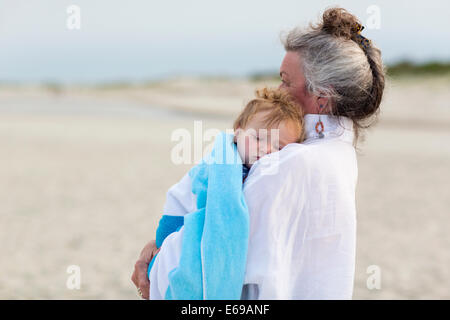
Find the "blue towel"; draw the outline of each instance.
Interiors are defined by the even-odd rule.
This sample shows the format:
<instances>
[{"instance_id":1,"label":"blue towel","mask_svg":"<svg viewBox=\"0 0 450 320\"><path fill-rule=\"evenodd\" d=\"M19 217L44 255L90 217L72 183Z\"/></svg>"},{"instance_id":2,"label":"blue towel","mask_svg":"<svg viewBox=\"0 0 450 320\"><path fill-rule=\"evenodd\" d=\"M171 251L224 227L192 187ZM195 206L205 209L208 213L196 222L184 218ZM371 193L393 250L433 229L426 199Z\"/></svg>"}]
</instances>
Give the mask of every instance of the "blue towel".
<instances>
[{"instance_id":1,"label":"blue towel","mask_svg":"<svg viewBox=\"0 0 450 320\"><path fill-rule=\"evenodd\" d=\"M211 299L240 299L243 285L246 264L249 230L249 223L248 210L242 190L243 164L233 140L234 135L221 132L216 138L212 152L199 164L192 168L189 173L192 183L192 191L197 197L197 211L185 215L183 219L165 216L161 219L157 232L157 243L161 243L169 233L179 230L184 223L184 229L180 261L178 266L169 272L169 285L164 298L181 300L188 299L194 300ZM149 272L154 262L154 258L149 267Z\"/></svg>"}]
</instances>

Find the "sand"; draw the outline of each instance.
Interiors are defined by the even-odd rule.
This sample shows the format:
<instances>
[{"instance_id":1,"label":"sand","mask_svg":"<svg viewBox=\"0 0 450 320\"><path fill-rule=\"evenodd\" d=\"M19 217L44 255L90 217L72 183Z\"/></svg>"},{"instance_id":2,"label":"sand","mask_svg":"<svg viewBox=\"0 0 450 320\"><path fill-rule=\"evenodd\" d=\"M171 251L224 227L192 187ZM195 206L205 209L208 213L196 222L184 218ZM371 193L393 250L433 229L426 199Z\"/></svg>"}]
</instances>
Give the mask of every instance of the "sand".
<instances>
[{"instance_id":1,"label":"sand","mask_svg":"<svg viewBox=\"0 0 450 320\"><path fill-rule=\"evenodd\" d=\"M176 165L171 162L172 132L179 128L193 129L195 120L202 120L203 128L230 128L235 115L252 96L254 88L265 84L238 80L220 80L180 79L141 87L91 89L65 88L58 90L37 87L0 89L0 100L0 299L139 299L130 279L134 263L144 244L153 238L167 189L181 178L192 165ZM354 299L450 299L450 211L449 183L450 151L450 96L448 79L420 79L389 81L379 123L367 133L358 155L359 175L357 196L358 231ZM381 289L367 289L367 267L377 265L381 271ZM81 289L69 289L66 284L69 276L66 269L72 265L80 266Z\"/></svg>"}]
</instances>

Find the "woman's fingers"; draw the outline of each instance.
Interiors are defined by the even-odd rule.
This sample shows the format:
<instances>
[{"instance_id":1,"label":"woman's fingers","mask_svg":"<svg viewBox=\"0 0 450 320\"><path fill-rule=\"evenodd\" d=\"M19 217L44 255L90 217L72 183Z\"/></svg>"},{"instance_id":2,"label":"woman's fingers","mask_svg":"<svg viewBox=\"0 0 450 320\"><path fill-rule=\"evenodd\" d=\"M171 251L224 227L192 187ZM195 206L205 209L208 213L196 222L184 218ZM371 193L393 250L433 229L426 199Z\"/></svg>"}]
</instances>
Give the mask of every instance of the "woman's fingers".
<instances>
[{"instance_id":1,"label":"woman's fingers","mask_svg":"<svg viewBox=\"0 0 450 320\"><path fill-rule=\"evenodd\" d=\"M142 294L142 298L147 299L148 299L149 291L149 281L147 277L147 269L148 265L145 261L139 260L135 263L134 271L131 278L132 282L133 282L137 289L140 289Z\"/></svg>"},{"instance_id":2,"label":"woman's fingers","mask_svg":"<svg viewBox=\"0 0 450 320\"><path fill-rule=\"evenodd\" d=\"M142 262L141 263L137 265L137 269L136 269L138 281L138 286L141 291L143 300L144 299L149 299L149 289L150 283L147 274L148 263Z\"/></svg>"},{"instance_id":3,"label":"woman's fingers","mask_svg":"<svg viewBox=\"0 0 450 320\"><path fill-rule=\"evenodd\" d=\"M145 246L141 253L139 258L135 264L134 271L132 275L131 279L137 288L141 290L143 300L144 299L149 299L149 289L150 283L147 276L147 272L148 266L155 252L160 251L156 248L156 244L154 240L152 240Z\"/></svg>"}]
</instances>

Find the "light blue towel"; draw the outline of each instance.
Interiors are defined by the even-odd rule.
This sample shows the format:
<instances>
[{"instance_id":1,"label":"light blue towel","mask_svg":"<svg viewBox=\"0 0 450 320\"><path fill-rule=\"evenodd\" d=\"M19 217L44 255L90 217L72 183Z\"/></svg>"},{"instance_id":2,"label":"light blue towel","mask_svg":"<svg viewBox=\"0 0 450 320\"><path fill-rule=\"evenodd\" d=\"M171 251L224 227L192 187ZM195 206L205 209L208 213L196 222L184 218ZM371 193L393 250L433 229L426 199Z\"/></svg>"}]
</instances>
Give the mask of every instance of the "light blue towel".
<instances>
[{"instance_id":1,"label":"light blue towel","mask_svg":"<svg viewBox=\"0 0 450 320\"><path fill-rule=\"evenodd\" d=\"M184 216L184 231L182 241L182 249L179 265L169 272L169 285L164 298L181 300L188 299L196 300L207 299L240 299L243 285L246 264L249 230L249 223L248 210L242 190L242 161L238 153L232 134L226 134L222 132L216 138L212 152L199 164L189 171L192 183L192 191L197 197L197 211ZM179 229L183 223L180 219L162 217L157 234L157 242L163 243L161 238L165 238L169 233Z\"/></svg>"}]
</instances>

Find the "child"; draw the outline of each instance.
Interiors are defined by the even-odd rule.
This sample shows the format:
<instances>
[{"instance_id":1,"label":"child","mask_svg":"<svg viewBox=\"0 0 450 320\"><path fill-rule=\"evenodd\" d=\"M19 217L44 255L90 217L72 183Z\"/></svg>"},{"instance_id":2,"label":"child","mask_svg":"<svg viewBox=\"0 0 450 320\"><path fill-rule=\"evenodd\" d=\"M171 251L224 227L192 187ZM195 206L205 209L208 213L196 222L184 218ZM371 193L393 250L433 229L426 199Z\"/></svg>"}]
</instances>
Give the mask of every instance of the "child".
<instances>
[{"instance_id":1,"label":"child","mask_svg":"<svg viewBox=\"0 0 450 320\"><path fill-rule=\"evenodd\" d=\"M303 141L305 135L301 110L299 106L294 103L286 92L279 89L264 89L256 91L256 98L249 102L234 123L234 135L218 134L213 150L207 158L215 162L205 161L194 167L175 185L168 191L163 216L160 220L156 235L156 245L159 249L164 241L177 234L182 237L181 255L177 266L168 275L169 286L165 292L159 292L158 288L150 287L150 298L156 299L239 299L243 283L247 250L249 224L248 211L243 194L242 185L252 165L266 154L278 151L288 144ZM239 162L223 163L223 151L236 157ZM152 268L157 256L149 264L149 278L158 274Z\"/></svg>"},{"instance_id":2,"label":"child","mask_svg":"<svg viewBox=\"0 0 450 320\"><path fill-rule=\"evenodd\" d=\"M256 99L251 100L246 106L234 122L235 140L239 153L244 164L243 170L244 180L255 160L259 160L264 155L281 150L285 146L290 143L300 143L304 140L305 136L303 117L302 111L298 105L294 104L287 92L279 89L272 89L265 88L256 91ZM278 137L273 137L274 129L278 132Z\"/></svg>"}]
</instances>

